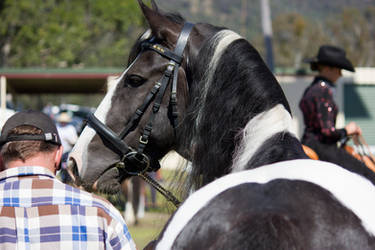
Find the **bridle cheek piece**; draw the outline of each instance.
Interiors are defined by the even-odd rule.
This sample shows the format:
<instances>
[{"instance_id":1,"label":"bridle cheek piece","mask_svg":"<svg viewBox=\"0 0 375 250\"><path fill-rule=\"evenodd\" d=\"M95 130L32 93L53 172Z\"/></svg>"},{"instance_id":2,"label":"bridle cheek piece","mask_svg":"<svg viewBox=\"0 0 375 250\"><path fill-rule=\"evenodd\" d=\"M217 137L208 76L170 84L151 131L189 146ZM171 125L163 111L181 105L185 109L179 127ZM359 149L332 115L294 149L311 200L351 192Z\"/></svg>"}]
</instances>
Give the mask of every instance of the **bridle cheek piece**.
<instances>
[{"instance_id":1,"label":"bridle cheek piece","mask_svg":"<svg viewBox=\"0 0 375 250\"><path fill-rule=\"evenodd\" d=\"M132 64L136 61L142 52L148 50L153 51L170 60L161 79L157 81L144 100L143 104L135 112L120 134L118 135L98 119L96 118L94 114L90 114L87 120L87 124L95 130L102 140L104 144L114 152L119 155L121 160L116 165L118 171L123 171L129 175L139 175L152 185L157 185L155 188L164 195L177 206L179 202L175 197L165 190L147 175L146 172L155 171L161 166L158 163L156 167L150 164L150 158L143 152L148 143L152 130L154 119L160 108L163 97L170 82L172 82L171 88L170 103L172 114L172 124L175 131L178 124L177 95L177 85L178 71L183 59L183 54L189 36L194 24L187 22L186 21L178 38L174 52L159 44L155 43L153 38L146 40L141 43L141 50L137 57ZM126 144L123 139L138 126L141 118L153 100L152 112L142 134L139 139L138 149L135 150Z\"/></svg>"}]
</instances>

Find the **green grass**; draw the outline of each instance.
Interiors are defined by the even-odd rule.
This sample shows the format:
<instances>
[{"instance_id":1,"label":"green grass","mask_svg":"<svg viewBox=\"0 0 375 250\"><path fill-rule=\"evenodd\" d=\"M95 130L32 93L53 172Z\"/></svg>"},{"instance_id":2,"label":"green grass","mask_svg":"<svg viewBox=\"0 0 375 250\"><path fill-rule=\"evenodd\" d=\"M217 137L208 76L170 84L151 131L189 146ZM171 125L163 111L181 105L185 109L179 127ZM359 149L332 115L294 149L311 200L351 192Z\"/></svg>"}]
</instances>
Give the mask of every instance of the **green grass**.
<instances>
[{"instance_id":1,"label":"green grass","mask_svg":"<svg viewBox=\"0 0 375 250\"><path fill-rule=\"evenodd\" d=\"M176 209L173 204L167 201L161 194L157 192L156 195L156 203L154 208L149 208L145 214L145 218L140 218L137 225L128 225L129 230L132 237L136 245L138 250L142 249L151 241L156 239L159 235L164 226L171 215ZM108 199L122 214L124 208L125 200L123 196L120 193L115 195L109 195L99 194ZM158 182L166 188L170 190L170 183L176 181L175 178L174 172L169 170L162 170L162 181ZM146 191L146 198L148 202L151 200L151 196L149 188L147 184ZM179 195L172 190L173 193L180 199Z\"/></svg>"},{"instance_id":2,"label":"green grass","mask_svg":"<svg viewBox=\"0 0 375 250\"><path fill-rule=\"evenodd\" d=\"M135 242L137 249L141 250L151 241L157 238L157 237L163 228L167 221L170 216L169 214L153 212L146 212L144 218L141 218L137 225L129 226L129 230L132 237Z\"/></svg>"},{"instance_id":3,"label":"green grass","mask_svg":"<svg viewBox=\"0 0 375 250\"><path fill-rule=\"evenodd\" d=\"M164 226L171 215L175 211L175 207L169 202L159 193L157 191L156 198L156 208L149 208L145 214L145 217L140 219L137 225L129 226L129 230L132 237L136 245L138 250L142 249L151 241L156 239L159 235ZM166 170L162 170L162 175L163 181L159 183L163 185L165 188L169 189L169 183L174 180L174 176L173 171ZM150 202L150 190L147 186L146 191L146 199Z\"/></svg>"}]
</instances>

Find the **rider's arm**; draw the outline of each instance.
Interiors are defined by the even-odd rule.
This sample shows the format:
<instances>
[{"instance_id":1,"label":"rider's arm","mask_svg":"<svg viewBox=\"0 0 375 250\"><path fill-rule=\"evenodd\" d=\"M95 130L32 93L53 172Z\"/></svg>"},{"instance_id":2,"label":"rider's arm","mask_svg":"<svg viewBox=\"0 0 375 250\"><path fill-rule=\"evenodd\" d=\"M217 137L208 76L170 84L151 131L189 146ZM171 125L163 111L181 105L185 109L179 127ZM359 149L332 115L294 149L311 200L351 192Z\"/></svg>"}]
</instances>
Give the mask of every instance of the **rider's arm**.
<instances>
[{"instance_id":1,"label":"rider's arm","mask_svg":"<svg viewBox=\"0 0 375 250\"><path fill-rule=\"evenodd\" d=\"M336 118L338 110L333 98L332 92L328 86L320 86L319 91L321 92L320 95L315 98L315 103L316 107L317 115L316 114L318 125L319 123L320 132L323 136L323 141L329 143L333 143L338 141L346 137L347 133L346 129L335 129Z\"/></svg>"}]
</instances>

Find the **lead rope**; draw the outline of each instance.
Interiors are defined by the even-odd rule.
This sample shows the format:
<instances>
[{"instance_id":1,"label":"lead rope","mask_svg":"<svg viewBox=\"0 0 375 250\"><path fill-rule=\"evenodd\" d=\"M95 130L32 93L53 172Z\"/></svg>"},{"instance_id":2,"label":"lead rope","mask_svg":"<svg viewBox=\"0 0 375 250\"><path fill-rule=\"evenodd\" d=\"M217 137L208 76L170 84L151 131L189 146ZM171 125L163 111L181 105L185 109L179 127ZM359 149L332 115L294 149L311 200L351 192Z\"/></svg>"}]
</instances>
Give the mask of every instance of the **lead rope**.
<instances>
[{"instance_id":1,"label":"lead rope","mask_svg":"<svg viewBox=\"0 0 375 250\"><path fill-rule=\"evenodd\" d=\"M139 178L140 177L146 182L153 186L157 191L163 195L166 199L174 204L177 209L181 203L171 192L167 190L158 183L151 177L146 173L138 173Z\"/></svg>"}]
</instances>

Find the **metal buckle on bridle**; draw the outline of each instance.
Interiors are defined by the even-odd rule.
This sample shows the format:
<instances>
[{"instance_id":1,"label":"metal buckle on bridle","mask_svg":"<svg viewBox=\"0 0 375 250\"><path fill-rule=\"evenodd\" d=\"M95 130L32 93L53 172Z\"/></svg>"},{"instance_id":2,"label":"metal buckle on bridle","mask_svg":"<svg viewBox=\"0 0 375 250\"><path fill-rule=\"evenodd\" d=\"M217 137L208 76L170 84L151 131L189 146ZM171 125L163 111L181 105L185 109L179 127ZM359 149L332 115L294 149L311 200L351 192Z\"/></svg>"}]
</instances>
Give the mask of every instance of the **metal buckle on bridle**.
<instances>
[{"instance_id":1,"label":"metal buckle on bridle","mask_svg":"<svg viewBox=\"0 0 375 250\"><path fill-rule=\"evenodd\" d=\"M117 163L117 168L121 169L130 175L135 176L140 175L138 174L143 174L150 170L150 161L149 157L142 153L136 152L137 151L133 151L123 156L123 157L120 162Z\"/></svg>"},{"instance_id":2,"label":"metal buckle on bridle","mask_svg":"<svg viewBox=\"0 0 375 250\"><path fill-rule=\"evenodd\" d=\"M169 66L169 70L172 72L175 68L176 66L176 64L174 61L170 61L167 65L168 68Z\"/></svg>"},{"instance_id":3,"label":"metal buckle on bridle","mask_svg":"<svg viewBox=\"0 0 375 250\"><path fill-rule=\"evenodd\" d=\"M144 139L142 135L141 137L140 135L139 142L143 144L148 144L148 139Z\"/></svg>"},{"instance_id":4,"label":"metal buckle on bridle","mask_svg":"<svg viewBox=\"0 0 375 250\"><path fill-rule=\"evenodd\" d=\"M132 151L124 156L121 161L116 164L116 167L124 171L128 174L134 176L138 176L151 185L169 201L171 202L177 207L179 206L181 202L169 191L167 190L146 173L150 167L150 163L149 159L145 154L141 154L135 151ZM142 157L141 162L145 163L145 167L140 169L135 169L135 171L129 171L128 166L129 168L129 164L132 160L137 158L137 157L141 156ZM135 166L143 165L143 164L139 162ZM138 162L140 159L137 159Z\"/></svg>"}]
</instances>

